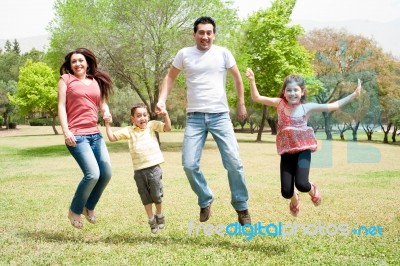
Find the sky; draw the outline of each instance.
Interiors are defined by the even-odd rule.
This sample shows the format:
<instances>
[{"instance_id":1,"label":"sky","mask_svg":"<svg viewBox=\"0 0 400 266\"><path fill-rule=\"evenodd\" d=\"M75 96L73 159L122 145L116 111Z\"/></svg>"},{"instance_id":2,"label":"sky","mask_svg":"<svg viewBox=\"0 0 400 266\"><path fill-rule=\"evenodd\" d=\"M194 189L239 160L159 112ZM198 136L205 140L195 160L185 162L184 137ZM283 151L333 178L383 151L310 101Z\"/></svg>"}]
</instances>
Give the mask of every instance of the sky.
<instances>
[{"instance_id":1,"label":"sky","mask_svg":"<svg viewBox=\"0 0 400 266\"><path fill-rule=\"evenodd\" d=\"M400 0L297 0L296 4L291 17L293 21L304 20L323 21L327 22L332 21L339 21L357 19L362 19L382 22L386 22L400 18ZM234 0L235 4L239 9L239 13L241 17L245 17L250 14L255 10L268 8L271 4L272 0Z\"/></svg>"},{"instance_id":2,"label":"sky","mask_svg":"<svg viewBox=\"0 0 400 266\"><path fill-rule=\"evenodd\" d=\"M298 0L292 14L292 21L294 22L311 20L317 22L323 22L346 21L354 19L358 19L381 22L388 22L393 20L400 19L400 0ZM53 17L53 8L54 0L0 0L0 39L17 39L43 35L47 34L46 28ZM272 0L234 0L234 4L239 10L239 16L244 19L250 14L259 9L267 9L271 4ZM391 36L385 36L389 40ZM388 30L388 34L392 34Z\"/></svg>"}]
</instances>

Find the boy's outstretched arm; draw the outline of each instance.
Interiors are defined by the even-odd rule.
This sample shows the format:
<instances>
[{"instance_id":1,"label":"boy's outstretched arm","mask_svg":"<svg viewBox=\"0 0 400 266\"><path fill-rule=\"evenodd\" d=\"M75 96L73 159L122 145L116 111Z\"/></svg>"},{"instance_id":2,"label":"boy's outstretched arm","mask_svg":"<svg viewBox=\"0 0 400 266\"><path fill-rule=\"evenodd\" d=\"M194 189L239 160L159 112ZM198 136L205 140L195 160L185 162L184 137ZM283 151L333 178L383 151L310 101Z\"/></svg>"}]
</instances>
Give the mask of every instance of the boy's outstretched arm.
<instances>
[{"instance_id":1,"label":"boy's outstretched arm","mask_svg":"<svg viewBox=\"0 0 400 266\"><path fill-rule=\"evenodd\" d=\"M164 132L172 131L171 130L171 121L169 115L167 111L165 111L164 114L164 129L163 127Z\"/></svg>"},{"instance_id":2,"label":"boy's outstretched arm","mask_svg":"<svg viewBox=\"0 0 400 266\"><path fill-rule=\"evenodd\" d=\"M106 132L107 136L110 142L112 142L117 141L117 140L113 133L110 125L110 121L107 119L105 120Z\"/></svg>"}]
</instances>

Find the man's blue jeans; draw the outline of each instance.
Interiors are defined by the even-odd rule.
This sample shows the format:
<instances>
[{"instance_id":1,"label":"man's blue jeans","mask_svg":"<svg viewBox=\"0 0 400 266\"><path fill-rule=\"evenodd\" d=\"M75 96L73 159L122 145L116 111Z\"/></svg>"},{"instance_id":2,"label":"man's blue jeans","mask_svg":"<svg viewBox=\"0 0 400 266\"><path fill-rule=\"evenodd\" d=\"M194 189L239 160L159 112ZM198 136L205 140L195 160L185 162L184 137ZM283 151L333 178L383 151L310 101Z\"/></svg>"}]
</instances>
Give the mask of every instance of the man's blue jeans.
<instances>
[{"instance_id":1,"label":"man's blue jeans","mask_svg":"<svg viewBox=\"0 0 400 266\"><path fill-rule=\"evenodd\" d=\"M77 188L70 207L71 211L77 214L81 214L84 207L90 210L94 210L103 192L110 180L112 174L109 154L103 138L100 133L89 135L76 135L76 146L73 147L66 145L71 154L75 159L83 172L83 177Z\"/></svg>"},{"instance_id":2,"label":"man's blue jeans","mask_svg":"<svg viewBox=\"0 0 400 266\"><path fill-rule=\"evenodd\" d=\"M235 210L241 211L247 209L248 193L245 180L243 166L239 156L239 147L234 133L232 124L228 112L224 113L203 113L196 112L192 113L188 113L186 123L182 152L182 164L192 189L198 195L198 203L201 208L207 207L213 200L213 195L211 190L208 186L204 176L200 169L200 161L203 149L208 133L211 133L219 149L221 155L224 168L227 170L230 189L231 191L231 203Z\"/></svg>"}]
</instances>

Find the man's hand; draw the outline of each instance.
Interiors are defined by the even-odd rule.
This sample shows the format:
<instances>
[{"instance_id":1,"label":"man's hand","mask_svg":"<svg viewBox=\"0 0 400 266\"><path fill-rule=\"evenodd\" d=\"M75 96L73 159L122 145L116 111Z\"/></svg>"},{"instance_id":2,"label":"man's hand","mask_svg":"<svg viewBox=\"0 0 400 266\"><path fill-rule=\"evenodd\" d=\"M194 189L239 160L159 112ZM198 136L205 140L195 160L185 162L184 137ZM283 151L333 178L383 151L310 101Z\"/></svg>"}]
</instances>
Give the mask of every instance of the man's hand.
<instances>
[{"instance_id":1,"label":"man's hand","mask_svg":"<svg viewBox=\"0 0 400 266\"><path fill-rule=\"evenodd\" d=\"M247 116L247 112L246 108L244 104L239 104L237 108L237 115L238 119L242 122L246 120Z\"/></svg>"},{"instance_id":2,"label":"man's hand","mask_svg":"<svg viewBox=\"0 0 400 266\"><path fill-rule=\"evenodd\" d=\"M156 114L164 116L167 114L166 106L165 102L163 102L159 101L156 105L155 110Z\"/></svg>"}]
</instances>

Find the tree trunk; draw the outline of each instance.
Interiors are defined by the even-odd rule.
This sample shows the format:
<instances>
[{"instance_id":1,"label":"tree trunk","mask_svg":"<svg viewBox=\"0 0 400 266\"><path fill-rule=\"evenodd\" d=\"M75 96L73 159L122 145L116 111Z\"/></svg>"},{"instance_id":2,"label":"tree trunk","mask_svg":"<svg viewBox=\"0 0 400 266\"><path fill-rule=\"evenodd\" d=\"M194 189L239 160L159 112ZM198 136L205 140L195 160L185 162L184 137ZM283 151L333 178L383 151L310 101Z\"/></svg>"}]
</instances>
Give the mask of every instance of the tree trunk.
<instances>
[{"instance_id":1,"label":"tree trunk","mask_svg":"<svg viewBox=\"0 0 400 266\"><path fill-rule=\"evenodd\" d=\"M277 135L277 122L278 122L276 118L268 118L267 120L268 122L269 127L270 125L271 130L271 134L273 135Z\"/></svg>"},{"instance_id":2,"label":"tree trunk","mask_svg":"<svg viewBox=\"0 0 400 266\"><path fill-rule=\"evenodd\" d=\"M332 140L332 134L330 125L330 121L331 113L327 112L322 112L324 119L325 131L327 140Z\"/></svg>"},{"instance_id":3,"label":"tree trunk","mask_svg":"<svg viewBox=\"0 0 400 266\"><path fill-rule=\"evenodd\" d=\"M353 141L357 141L357 131L359 127L360 123L361 122L357 122L354 128L352 128Z\"/></svg>"},{"instance_id":4,"label":"tree trunk","mask_svg":"<svg viewBox=\"0 0 400 266\"><path fill-rule=\"evenodd\" d=\"M56 128L56 117L54 114L52 117L52 127L55 134L56 135L58 135L59 134Z\"/></svg>"},{"instance_id":5,"label":"tree trunk","mask_svg":"<svg viewBox=\"0 0 400 266\"><path fill-rule=\"evenodd\" d=\"M6 127L6 129L9 129L9 124L8 122L9 118L8 120L8 115L9 114L5 113L3 115L3 123Z\"/></svg>"},{"instance_id":6,"label":"tree trunk","mask_svg":"<svg viewBox=\"0 0 400 266\"><path fill-rule=\"evenodd\" d=\"M267 112L267 106L264 105L263 108L262 117L260 125L258 132L256 141L259 142L261 141L263 131L265 123Z\"/></svg>"},{"instance_id":7,"label":"tree trunk","mask_svg":"<svg viewBox=\"0 0 400 266\"><path fill-rule=\"evenodd\" d=\"M392 141L393 143L396 142L397 127L398 126L394 126L392 136Z\"/></svg>"},{"instance_id":8,"label":"tree trunk","mask_svg":"<svg viewBox=\"0 0 400 266\"><path fill-rule=\"evenodd\" d=\"M387 126L386 131L383 125L381 124L380 123L381 127L381 128L384 133L384 138L383 143L388 143L388 135L390 131L392 124L393 123L389 123Z\"/></svg>"},{"instance_id":9,"label":"tree trunk","mask_svg":"<svg viewBox=\"0 0 400 266\"><path fill-rule=\"evenodd\" d=\"M383 143L388 143L388 132L384 131L384 136Z\"/></svg>"}]
</instances>

